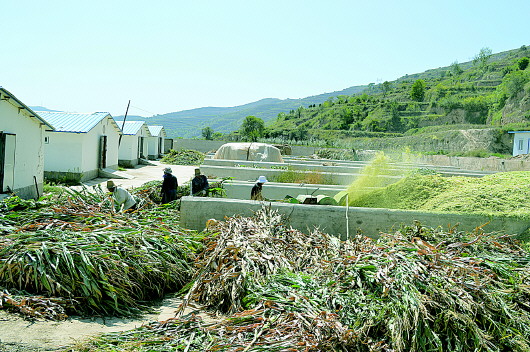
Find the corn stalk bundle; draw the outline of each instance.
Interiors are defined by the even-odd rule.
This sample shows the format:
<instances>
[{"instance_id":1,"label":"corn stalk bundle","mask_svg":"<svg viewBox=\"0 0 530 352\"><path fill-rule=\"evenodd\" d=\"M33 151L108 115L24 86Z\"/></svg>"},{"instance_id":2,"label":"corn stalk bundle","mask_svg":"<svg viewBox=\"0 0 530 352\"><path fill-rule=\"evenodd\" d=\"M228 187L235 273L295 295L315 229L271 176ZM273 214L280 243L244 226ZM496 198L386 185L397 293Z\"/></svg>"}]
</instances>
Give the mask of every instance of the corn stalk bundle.
<instances>
[{"instance_id":1,"label":"corn stalk bundle","mask_svg":"<svg viewBox=\"0 0 530 352\"><path fill-rule=\"evenodd\" d=\"M18 313L28 318L33 319L64 320L68 317L66 313L68 309L72 310L76 304L80 303L70 299L36 296L32 296L25 294L12 294L6 290L0 293L0 309L5 309L11 312Z\"/></svg>"},{"instance_id":2,"label":"corn stalk bundle","mask_svg":"<svg viewBox=\"0 0 530 352\"><path fill-rule=\"evenodd\" d=\"M251 218L239 217L230 218L225 222L219 224L215 235L206 240L205 249L196 260L196 274L185 301L191 300L223 312L233 313L239 311L241 307L241 301L245 294L248 281L251 278L258 281L281 270L314 270L322 265L322 260L333 258L338 252L337 241L333 241L328 235L316 232L307 235L285 226L281 215L273 210L264 209Z\"/></svg>"},{"instance_id":3,"label":"corn stalk bundle","mask_svg":"<svg viewBox=\"0 0 530 352\"><path fill-rule=\"evenodd\" d=\"M47 204L36 207L33 202L10 200L11 207L1 206L0 221L4 226L0 238L0 288L26 290L30 294L69 300L75 299L78 303L66 310L70 313L94 313L112 315L129 315L144 307L144 301L162 297L165 293L178 291L190 278L194 253L200 245L193 237L179 230L174 204L158 207L146 202L143 208L133 214L111 214L104 194L96 189L94 193L69 191L57 198L49 199Z\"/></svg>"},{"instance_id":4,"label":"corn stalk bundle","mask_svg":"<svg viewBox=\"0 0 530 352\"><path fill-rule=\"evenodd\" d=\"M325 235L305 237L306 246L290 238L289 233L298 239L297 232L284 226L276 214L264 211L251 218L232 218L217 226L217 235L209 238L208 246L197 262L199 271L187 298L197 300L224 311L239 309L232 315L207 324L190 316L152 324L135 331L106 337L92 342L93 350L112 347L116 351L126 351L121 346L134 346L137 351L161 351L174 349L188 351L524 351L530 351L530 270L528 253L511 236L483 233L478 229L472 233L427 229L416 223L391 234L384 234L377 240L359 236L350 241L340 243Z\"/></svg>"},{"instance_id":5,"label":"corn stalk bundle","mask_svg":"<svg viewBox=\"0 0 530 352\"><path fill-rule=\"evenodd\" d=\"M164 293L177 291L189 278L190 269L183 246L179 241L158 235L150 235L129 231L95 231L81 235L74 232L51 230L19 233L5 236L11 243L0 248L0 285L54 297L65 297L75 299L82 303L77 308L79 313L89 313L93 312L110 315L120 315L129 314L142 307L140 302L162 297Z\"/></svg>"}]
</instances>

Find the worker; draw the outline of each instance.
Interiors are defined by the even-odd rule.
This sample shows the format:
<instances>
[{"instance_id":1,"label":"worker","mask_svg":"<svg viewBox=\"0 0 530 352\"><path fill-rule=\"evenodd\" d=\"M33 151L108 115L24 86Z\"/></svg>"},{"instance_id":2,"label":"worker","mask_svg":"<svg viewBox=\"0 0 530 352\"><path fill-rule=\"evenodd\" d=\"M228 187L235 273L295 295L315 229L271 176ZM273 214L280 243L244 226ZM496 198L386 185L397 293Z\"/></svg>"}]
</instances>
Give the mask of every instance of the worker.
<instances>
[{"instance_id":1,"label":"worker","mask_svg":"<svg viewBox=\"0 0 530 352\"><path fill-rule=\"evenodd\" d=\"M263 196L262 195L262 187L264 183L268 182L265 176L259 176L259 177L256 181L255 185L252 187L251 194L251 200L260 200L258 201L264 200Z\"/></svg>"},{"instance_id":2,"label":"worker","mask_svg":"<svg viewBox=\"0 0 530 352\"><path fill-rule=\"evenodd\" d=\"M196 170L195 168L195 175L191 182L192 190L191 189L191 194L195 196L205 196L207 195L207 191L209 186L207 178L205 175L201 175L200 170L198 167Z\"/></svg>"},{"instance_id":3,"label":"worker","mask_svg":"<svg viewBox=\"0 0 530 352\"><path fill-rule=\"evenodd\" d=\"M162 187L161 188L161 192L162 204L168 203L176 199L178 183L177 178L172 174L172 170L170 167L166 167L164 170Z\"/></svg>"},{"instance_id":4,"label":"worker","mask_svg":"<svg viewBox=\"0 0 530 352\"><path fill-rule=\"evenodd\" d=\"M116 186L112 179L107 182L107 189L112 193L111 202L111 207L112 211L115 211L115 202L119 209L120 212L124 212L127 210L132 210L136 209L136 201L132 195L128 191L121 187Z\"/></svg>"}]
</instances>

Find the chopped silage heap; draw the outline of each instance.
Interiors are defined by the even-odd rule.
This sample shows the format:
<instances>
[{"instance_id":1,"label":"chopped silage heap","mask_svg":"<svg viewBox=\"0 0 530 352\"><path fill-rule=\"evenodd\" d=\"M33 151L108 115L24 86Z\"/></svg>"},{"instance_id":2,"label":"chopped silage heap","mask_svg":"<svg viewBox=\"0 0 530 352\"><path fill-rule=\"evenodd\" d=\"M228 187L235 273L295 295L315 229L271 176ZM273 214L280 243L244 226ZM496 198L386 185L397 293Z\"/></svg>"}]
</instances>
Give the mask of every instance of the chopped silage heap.
<instances>
[{"instance_id":1,"label":"chopped silage heap","mask_svg":"<svg viewBox=\"0 0 530 352\"><path fill-rule=\"evenodd\" d=\"M443 177L439 175L424 175L420 173L414 173L397 182L382 189L366 192L355 198L350 206L382 208L456 212L503 216L515 216L530 219L530 172L521 171L500 173L485 176L481 178L463 177Z\"/></svg>"},{"instance_id":2,"label":"chopped silage heap","mask_svg":"<svg viewBox=\"0 0 530 352\"><path fill-rule=\"evenodd\" d=\"M481 233L443 232L422 227L418 223L391 234L383 234L377 241L361 236L346 242L315 231L305 235L284 225L286 220L273 211L263 210L250 218L231 218L210 228L211 234L207 239L205 249L196 262L196 269L185 304L202 303L217 312L234 312L231 316L218 317L216 322L204 322L194 314L151 324L131 332L103 336L84 345L79 351L164 351L173 350L196 351L518 351L530 351L530 272L528 254L512 237Z\"/></svg>"}]
</instances>

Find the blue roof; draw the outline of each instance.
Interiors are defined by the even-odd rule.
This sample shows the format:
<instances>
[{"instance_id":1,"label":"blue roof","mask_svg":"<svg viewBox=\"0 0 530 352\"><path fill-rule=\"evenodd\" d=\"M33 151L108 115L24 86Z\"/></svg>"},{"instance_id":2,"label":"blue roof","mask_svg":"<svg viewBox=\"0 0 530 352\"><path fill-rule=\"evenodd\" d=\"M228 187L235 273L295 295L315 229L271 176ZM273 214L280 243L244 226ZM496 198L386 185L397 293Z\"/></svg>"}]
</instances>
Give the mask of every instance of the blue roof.
<instances>
[{"instance_id":1,"label":"blue roof","mask_svg":"<svg viewBox=\"0 0 530 352\"><path fill-rule=\"evenodd\" d=\"M36 119L51 129L53 129L53 126L47 121L46 121L42 118L30 108L23 103L19 100L10 92L1 86L0 87L0 92L1 92L10 98L11 98L18 104L21 109L25 109L29 112L30 116ZM2 98L1 95L0 93L0 98Z\"/></svg>"},{"instance_id":2,"label":"blue roof","mask_svg":"<svg viewBox=\"0 0 530 352\"><path fill-rule=\"evenodd\" d=\"M161 136L161 134L164 129L164 127L162 126L150 126L148 125L149 130L152 135L155 136Z\"/></svg>"},{"instance_id":3,"label":"blue roof","mask_svg":"<svg viewBox=\"0 0 530 352\"><path fill-rule=\"evenodd\" d=\"M40 116L55 128L56 132L63 132L86 133L96 126L98 123L110 114L106 112L84 113L54 112L40 111L37 114Z\"/></svg>"},{"instance_id":4,"label":"blue roof","mask_svg":"<svg viewBox=\"0 0 530 352\"><path fill-rule=\"evenodd\" d=\"M507 133L530 133L530 131L510 131Z\"/></svg>"},{"instance_id":5,"label":"blue roof","mask_svg":"<svg viewBox=\"0 0 530 352\"><path fill-rule=\"evenodd\" d=\"M124 135L136 135L145 124L145 122L143 121L125 121L125 125L123 125L123 127L122 131ZM116 121L119 127L122 128L123 121Z\"/></svg>"}]
</instances>

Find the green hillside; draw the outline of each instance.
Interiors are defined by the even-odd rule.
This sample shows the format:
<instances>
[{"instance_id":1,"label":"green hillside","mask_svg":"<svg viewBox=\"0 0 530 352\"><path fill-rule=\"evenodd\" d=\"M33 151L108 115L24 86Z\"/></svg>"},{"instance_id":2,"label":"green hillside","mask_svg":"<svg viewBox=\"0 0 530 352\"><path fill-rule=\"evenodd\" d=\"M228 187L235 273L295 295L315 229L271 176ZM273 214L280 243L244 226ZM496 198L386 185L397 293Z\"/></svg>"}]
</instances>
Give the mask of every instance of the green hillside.
<instances>
[{"instance_id":1,"label":"green hillside","mask_svg":"<svg viewBox=\"0 0 530 352\"><path fill-rule=\"evenodd\" d=\"M410 137L423 132L475 129L500 128L504 126L527 128L530 117L530 69L527 68L530 54L530 47L522 46L521 48L492 55L487 48L481 50L473 61L461 64L455 63L449 66L402 77L395 81L369 85L361 94L351 95L339 95L320 104L297 108L285 113L280 113L275 121L268 126L267 136L271 138L281 138L290 142L317 138L327 140L348 139L352 142L349 146L366 148L366 138L377 132L379 137L384 134L393 139L409 136L406 143L410 143ZM383 144L392 142L386 141L378 141L377 148Z\"/></svg>"},{"instance_id":2,"label":"green hillside","mask_svg":"<svg viewBox=\"0 0 530 352\"><path fill-rule=\"evenodd\" d=\"M227 134L238 129L246 116L255 116L264 120L267 126L265 138L293 143L306 143L310 140L318 140L331 146L345 146L364 149L386 149L395 144L404 145L422 144L415 149L422 151L444 150L446 144L455 149L467 147L463 145L451 143L456 138L463 138L459 130L482 129L490 140L485 144L485 148L493 152L508 152L506 143L500 143L501 135L500 128L527 128L530 121L530 71L527 67L530 48L524 45L517 49L494 54L487 48L482 49L472 61L429 70L421 73L406 75L394 81L352 87L339 91L298 99L278 99L270 98L235 107L207 107L158 115L149 118L129 117L130 120L137 119L164 126L170 137L200 137L202 128L209 126L215 131Z\"/></svg>"}]
</instances>

